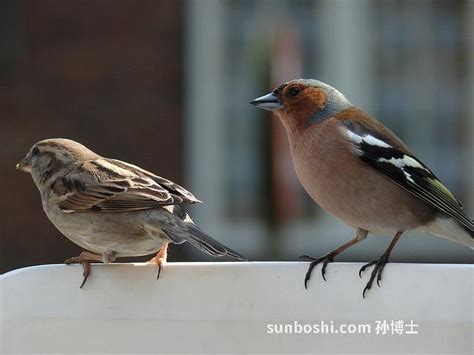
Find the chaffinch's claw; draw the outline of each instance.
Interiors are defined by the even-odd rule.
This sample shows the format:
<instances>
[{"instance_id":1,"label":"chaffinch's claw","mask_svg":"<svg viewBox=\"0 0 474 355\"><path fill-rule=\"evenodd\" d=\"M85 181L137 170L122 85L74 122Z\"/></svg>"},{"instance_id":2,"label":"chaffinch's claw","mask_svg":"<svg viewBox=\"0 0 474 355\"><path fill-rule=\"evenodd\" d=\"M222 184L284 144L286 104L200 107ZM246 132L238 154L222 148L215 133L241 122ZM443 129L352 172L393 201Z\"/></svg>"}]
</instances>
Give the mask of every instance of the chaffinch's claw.
<instances>
[{"instance_id":1,"label":"chaffinch's claw","mask_svg":"<svg viewBox=\"0 0 474 355\"><path fill-rule=\"evenodd\" d=\"M361 277L361 272L365 271L365 269L375 264L374 268L371 273L369 280L366 285L363 291L363 298L365 298L365 293L369 290L370 290L375 279L376 278L377 285L380 287L380 283L382 275L385 265L389 262L388 259L388 254L384 254L378 259L370 262L365 265L360 269L359 274Z\"/></svg>"},{"instance_id":2,"label":"chaffinch's claw","mask_svg":"<svg viewBox=\"0 0 474 355\"><path fill-rule=\"evenodd\" d=\"M322 262L323 264L321 271L322 277L326 282L325 272L326 274L326 268L329 263L334 261L334 255L338 255L333 252L331 252L326 255L318 258L310 257L312 256L304 255L300 256L300 259L303 260L310 261L310 264L305 276L304 283L306 290L307 288L307 284L310 279L313 268Z\"/></svg>"}]
</instances>

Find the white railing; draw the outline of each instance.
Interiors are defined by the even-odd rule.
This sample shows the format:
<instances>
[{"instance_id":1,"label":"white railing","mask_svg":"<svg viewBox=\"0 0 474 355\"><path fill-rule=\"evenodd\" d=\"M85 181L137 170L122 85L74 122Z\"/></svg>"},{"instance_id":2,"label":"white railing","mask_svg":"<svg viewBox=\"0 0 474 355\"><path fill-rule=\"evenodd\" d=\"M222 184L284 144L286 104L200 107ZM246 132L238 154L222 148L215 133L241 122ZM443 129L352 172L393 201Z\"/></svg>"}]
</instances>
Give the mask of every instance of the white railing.
<instances>
[{"instance_id":1,"label":"white railing","mask_svg":"<svg viewBox=\"0 0 474 355\"><path fill-rule=\"evenodd\" d=\"M349 263L329 264L326 283L321 279L319 266L315 269L307 291L302 284L308 264L275 262L217 263L168 263L157 281L154 265L133 264L93 265L92 273L83 289L78 289L83 277L80 266L49 265L21 269L0 276L0 353L162 353L175 352L214 353L378 353L471 353L473 341L473 265L390 264L385 267L381 288L375 286L363 300L362 292L369 275L357 276L361 264Z\"/></svg>"}]
</instances>

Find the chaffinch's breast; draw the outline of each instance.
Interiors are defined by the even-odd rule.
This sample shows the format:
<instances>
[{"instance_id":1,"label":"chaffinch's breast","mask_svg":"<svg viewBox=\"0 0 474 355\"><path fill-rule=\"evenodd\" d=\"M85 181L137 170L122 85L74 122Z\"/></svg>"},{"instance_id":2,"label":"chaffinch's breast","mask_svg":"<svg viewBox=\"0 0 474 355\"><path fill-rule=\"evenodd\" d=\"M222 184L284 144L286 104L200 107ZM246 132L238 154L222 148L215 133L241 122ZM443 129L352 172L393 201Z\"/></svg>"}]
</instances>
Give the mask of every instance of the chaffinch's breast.
<instances>
[{"instance_id":1,"label":"chaffinch's breast","mask_svg":"<svg viewBox=\"0 0 474 355\"><path fill-rule=\"evenodd\" d=\"M425 203L399 187L387 178L363 162L353 153L351 145L344 134L343 127L337 119L331 118L318 123L310 125L298 132L288 130L295 170L303 186L310 196L323 208L353 227L380 233L390 233L415 228L435 218L435 211Z\"/></svg>"}]
</instances>

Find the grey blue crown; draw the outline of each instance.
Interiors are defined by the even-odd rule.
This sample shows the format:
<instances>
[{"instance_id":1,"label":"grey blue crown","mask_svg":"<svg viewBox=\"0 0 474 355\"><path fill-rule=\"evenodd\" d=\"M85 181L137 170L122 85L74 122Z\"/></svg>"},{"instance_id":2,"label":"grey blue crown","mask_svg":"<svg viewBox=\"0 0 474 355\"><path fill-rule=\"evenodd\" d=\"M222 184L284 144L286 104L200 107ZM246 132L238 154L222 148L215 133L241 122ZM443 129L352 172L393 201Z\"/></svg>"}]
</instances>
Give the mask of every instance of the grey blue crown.
<instances>
[{"instance_id":1,"label":"grey blue crown","mask_svg":"<svg viewBox=\"0 0 474 355\"><path fill-rule=\"evenodd\" d=\"M329 85L320 81L312 79L300 79L301 82L308 86L310 86L323 89L326 94L327 98L326 104L323 109L312 116L309 121L311 123L316 123L320 121L334 116L338 113L353 106L346 98L343 94L336 89Z\"/></svg>"},{"instance_id":2,"label":"grey blue crown","mask_svg":"<svg viewBox=\"0 0 474 355\"><path fill-rule=\"evenodd\" d=\"M324 108L310 117L309 123L316 123L327 118L335 116L338 113L353 106L340 91L320 81L312 79L298 79L290 82L292 83L300 83L304 85L322 89L326 94L326 102ZM256 99L250 102L260 108L272 111L283 108L283 105L277 96L279 92L290 83L289 82L281 85L272 92Z\"/></svg>"}]
</instances>

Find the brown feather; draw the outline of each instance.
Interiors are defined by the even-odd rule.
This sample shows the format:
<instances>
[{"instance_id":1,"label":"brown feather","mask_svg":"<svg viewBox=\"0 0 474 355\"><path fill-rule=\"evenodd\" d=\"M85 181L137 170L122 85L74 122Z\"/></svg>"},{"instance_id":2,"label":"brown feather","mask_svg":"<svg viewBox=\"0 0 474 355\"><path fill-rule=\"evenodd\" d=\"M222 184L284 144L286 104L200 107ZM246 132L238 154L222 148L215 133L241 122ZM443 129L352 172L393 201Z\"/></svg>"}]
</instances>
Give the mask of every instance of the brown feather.
<instances>
[{"instance_id":1,"label":"brown feather","mask_svg":"<svg viewBox=\"0 0 474 355\"><path fill-rule=\"evenodd\" d=\"M121 161L103 158L99 158L92 161L86 161L80 167L75 169L65 176L55 181L51 186L54 193L64 199L59 204L60 208L69 212L93 211L110 212L119 212L157 208L168 205L196 203L200 201L193 196L189 191L169 180L165 179L133 165Z\"/></svg>"}]
</instances>

